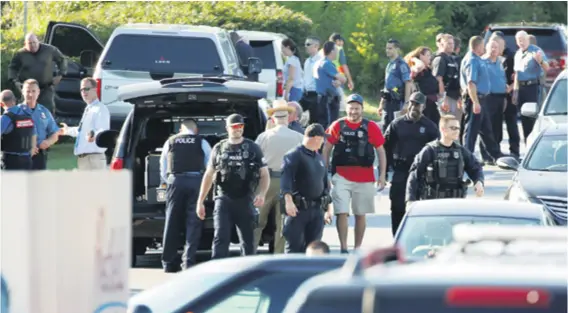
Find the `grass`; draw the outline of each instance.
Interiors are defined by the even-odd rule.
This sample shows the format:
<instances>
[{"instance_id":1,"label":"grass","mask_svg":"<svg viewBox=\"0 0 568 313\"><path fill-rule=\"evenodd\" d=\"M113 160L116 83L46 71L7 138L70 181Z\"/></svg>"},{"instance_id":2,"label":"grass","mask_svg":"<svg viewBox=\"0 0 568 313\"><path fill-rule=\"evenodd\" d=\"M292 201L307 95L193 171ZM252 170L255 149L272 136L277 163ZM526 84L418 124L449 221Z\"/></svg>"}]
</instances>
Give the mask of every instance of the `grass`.
<instances>
[{"instance_id":1,"label":"grass","mask_svg":"<svg viewBox=\"0 0 568 313\"><path fill-rule=\"evenodd\" d=\"M71 170L77 168L77 158L73 153L74 143L68 143L64 142L62 143L58 143L50 148L48 156L48 162L47 166L48 170Z\"/></svg>"},{"instance_id":2,"label":"grass","mask_svg":"<svg viewBox=\"0 0 568 313\"><path fill-rule=\"evenodd\" d=\"M364 97L365 100L364 111L363 113L364 117L370 120L377 121L381 120L381 119L377 114L377 109L379 104L379 100L374 97Z\"/></svg>"}]
</instances>

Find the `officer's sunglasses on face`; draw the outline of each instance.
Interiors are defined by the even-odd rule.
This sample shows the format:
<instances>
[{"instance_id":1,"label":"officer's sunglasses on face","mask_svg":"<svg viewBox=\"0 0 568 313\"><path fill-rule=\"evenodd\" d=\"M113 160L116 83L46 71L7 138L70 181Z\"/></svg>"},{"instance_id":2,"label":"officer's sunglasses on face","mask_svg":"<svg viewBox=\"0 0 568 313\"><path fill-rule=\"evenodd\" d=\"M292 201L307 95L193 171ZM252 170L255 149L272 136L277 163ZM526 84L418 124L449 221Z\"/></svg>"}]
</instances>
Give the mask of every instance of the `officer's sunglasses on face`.
<instances>
[{"instance_id":1,"label":"officer's sunglasses on face","mask_svg":"<svg viewBox=\"0 0 568 313\"><path fill-rule=\"evenodd\" d=\"M451 126L447 127L447 128L453 131L457 131L460 130L460 127L456 126Z\"/></svg>"},{"instance_id":2,"label":"officer's sunglasses on face","mask_svg":"<svg viewBox=\"0 0 568 313\"><path fill-rule=\"evenodd\" d=\"M244 124L234 124L229 126L231 127L231 128L235 130L242 129L244 128Z\"/></svg>"},{"instance_id":3,"label":"officer's sunglasses on face","mask_svg":"<svg viewBox=\"0 0 568 313\"><path fill-rule=\"evenodd\" d=\"M83 92L88 92L94 88L90 87L83 87L85 88L81 88L80 91Z\"/></svg>"},{"instance_id":4,"label":"officer's sunglasses on face","mask_svg":"<svg viewBox=\"0 0 568 313\"><path fill-rule=\"evenodd\" d=\"M306 42L305 45L305 47L309 47L314 43L309 42Z\"/></svg>"}]
</instances>

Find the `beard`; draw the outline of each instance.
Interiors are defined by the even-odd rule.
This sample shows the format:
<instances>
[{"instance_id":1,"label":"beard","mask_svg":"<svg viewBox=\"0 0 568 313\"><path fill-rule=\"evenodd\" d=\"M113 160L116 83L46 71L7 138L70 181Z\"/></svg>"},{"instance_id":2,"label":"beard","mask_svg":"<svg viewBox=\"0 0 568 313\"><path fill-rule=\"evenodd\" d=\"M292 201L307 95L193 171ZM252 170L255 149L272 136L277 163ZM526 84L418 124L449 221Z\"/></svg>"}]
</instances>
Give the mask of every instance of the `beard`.
<instances>
[{"instance_id":1,"label":"beard","mask_svg":"<svg viewBox=\"0 0 568 313\"><path fill-rule=\"evenodd\" d=\"M422 114L421 110L419 106L412 106L411 108L410 106L408 113L410 118L415 122L419 120Z\"/></svg>"}]
</instances>

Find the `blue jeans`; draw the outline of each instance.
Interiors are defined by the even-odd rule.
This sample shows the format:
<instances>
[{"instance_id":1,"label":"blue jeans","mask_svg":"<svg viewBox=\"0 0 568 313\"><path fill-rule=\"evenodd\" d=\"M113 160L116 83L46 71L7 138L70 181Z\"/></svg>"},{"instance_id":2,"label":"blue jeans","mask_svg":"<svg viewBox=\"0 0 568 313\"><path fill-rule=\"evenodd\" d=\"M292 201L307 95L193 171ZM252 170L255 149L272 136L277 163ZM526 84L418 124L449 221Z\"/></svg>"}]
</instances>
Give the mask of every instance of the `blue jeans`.
<instances>
[{"instance_id":1,"label":"blue jeans","mask_svg":"<svg viewBox=\"0 0 568 313\"><path fill-rule=\"evenodd\" d=\"M293 101L298 102L302 99L303 93L301 88L292 87L289 93L288 97L288 101Z\"/></svg>"}]
</instances>

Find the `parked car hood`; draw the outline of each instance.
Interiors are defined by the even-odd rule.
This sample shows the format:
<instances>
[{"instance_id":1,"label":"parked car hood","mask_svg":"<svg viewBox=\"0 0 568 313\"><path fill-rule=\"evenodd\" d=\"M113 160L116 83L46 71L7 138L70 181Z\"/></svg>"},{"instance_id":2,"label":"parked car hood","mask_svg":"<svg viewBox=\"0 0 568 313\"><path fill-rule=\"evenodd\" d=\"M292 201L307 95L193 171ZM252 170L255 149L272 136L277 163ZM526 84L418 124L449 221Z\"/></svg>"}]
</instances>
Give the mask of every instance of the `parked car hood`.
<instances>
[{"instance_id":1,"label":"parked car hood","mask_svg":"<svg viewBox=\"0 0 568 313\"><path fill-rule=\"evenodd\" d=\"M567 180L567 172L547 172L523 170L518 173L517 179L527 194L531 197L538 197L545 196L566 198L568 185Z\"/></svg>"}]
</instances>

